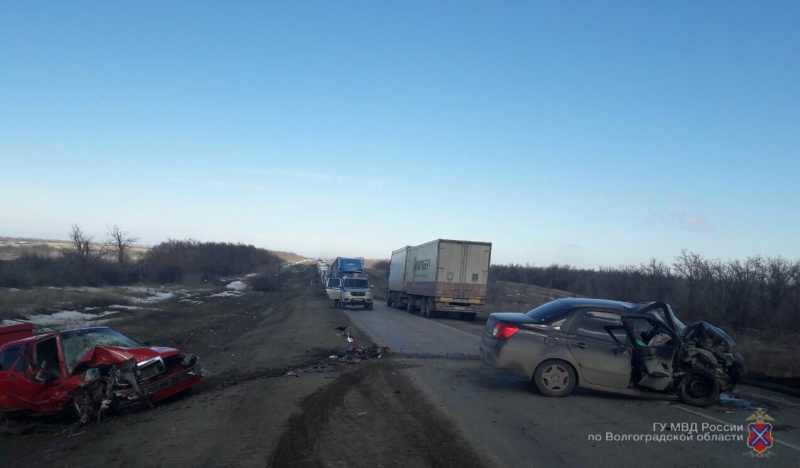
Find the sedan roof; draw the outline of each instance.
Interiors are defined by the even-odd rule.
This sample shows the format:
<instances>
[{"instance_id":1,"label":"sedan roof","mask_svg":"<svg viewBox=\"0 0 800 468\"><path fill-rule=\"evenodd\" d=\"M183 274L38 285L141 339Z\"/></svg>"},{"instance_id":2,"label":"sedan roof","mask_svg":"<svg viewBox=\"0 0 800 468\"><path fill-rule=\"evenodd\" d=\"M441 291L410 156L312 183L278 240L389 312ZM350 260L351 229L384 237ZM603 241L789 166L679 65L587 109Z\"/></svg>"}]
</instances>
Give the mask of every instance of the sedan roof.
<instances>
[{"instance_id":1,"label":"sedan roof","mask_svg":"<svg viewBox=\"0 0 800 468\"><path fill-rule=\"evenodd\" d=\"M595 307L604 309L617 311L621 313L636 313L654 302L649 302L636 304L627 302L603 299L585 298L564 298L556 300L559 302L566 308L572 308Z\"/></svg>"}]
</instances>

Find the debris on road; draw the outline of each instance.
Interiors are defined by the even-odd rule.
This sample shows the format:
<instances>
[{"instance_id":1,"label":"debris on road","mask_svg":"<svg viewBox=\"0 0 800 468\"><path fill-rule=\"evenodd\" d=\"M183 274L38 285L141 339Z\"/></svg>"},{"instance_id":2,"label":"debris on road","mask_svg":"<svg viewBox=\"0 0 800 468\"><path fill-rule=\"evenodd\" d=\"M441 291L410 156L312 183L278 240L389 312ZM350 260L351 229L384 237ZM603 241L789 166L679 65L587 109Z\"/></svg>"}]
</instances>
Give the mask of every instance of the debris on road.
<instances>
[{"instance_id":1,"label":"debris on road","mask_svg":"<svg viewBox=\"0 0 800 468\"><path fill-rule=\"evenodd\" d=\"M358 363L363 360L377 358L381 358L390 352L389 347L381 347L375 344L367 348L362 347L356 343L352 343L347 346L343 352L338 352L330 355L328 359L343 362L354 363Z\"/></svg>"}]
</instances>

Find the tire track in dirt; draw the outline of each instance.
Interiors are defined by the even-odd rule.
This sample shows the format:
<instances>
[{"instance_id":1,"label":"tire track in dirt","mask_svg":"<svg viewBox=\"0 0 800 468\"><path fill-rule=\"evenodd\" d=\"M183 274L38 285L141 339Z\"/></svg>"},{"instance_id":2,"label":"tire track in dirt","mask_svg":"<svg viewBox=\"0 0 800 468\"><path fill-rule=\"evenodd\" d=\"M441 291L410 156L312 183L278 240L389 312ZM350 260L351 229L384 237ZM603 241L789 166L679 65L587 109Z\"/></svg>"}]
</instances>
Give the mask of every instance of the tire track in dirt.
<instances>
[{"instance_id":1,"label":"tire track in dirt","mask_svg":"<svg viewBox=\"0 0 800 468\"><path fill-rule=\"evenodd\" d=\"M311 468L327 466L366 467L480 467L489 466L488 462L470 446L451 422L442 416L400 372L404 366L386 360L363 365L356 370L345 374L302 400L298 411L290 417L287 428L277 441L270 454L268 462L269 467L293 466Z\"/></svg>"}]
</instances>

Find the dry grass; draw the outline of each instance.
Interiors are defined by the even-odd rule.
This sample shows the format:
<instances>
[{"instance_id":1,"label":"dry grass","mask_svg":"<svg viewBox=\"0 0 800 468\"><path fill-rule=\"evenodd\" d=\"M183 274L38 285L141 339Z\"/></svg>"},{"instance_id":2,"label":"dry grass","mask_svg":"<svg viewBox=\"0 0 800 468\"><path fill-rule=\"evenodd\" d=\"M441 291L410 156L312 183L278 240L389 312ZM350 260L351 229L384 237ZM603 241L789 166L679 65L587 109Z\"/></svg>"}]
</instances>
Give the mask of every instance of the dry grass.
<instances>
[{"instance_id":1,"label":"dry grass","mask_svg":"<svg viewBox=\"0 0 800 468\"><path fill-rule=\"evenodd\" d=\"M770 339L755 332L746 334L730 334L735 344L734 350L742 353L749 371L757 373L775 379L789 379L798 377L800 373L800 337L795 336L791 341L782 338Z\"/></svg>"}]
</instances>

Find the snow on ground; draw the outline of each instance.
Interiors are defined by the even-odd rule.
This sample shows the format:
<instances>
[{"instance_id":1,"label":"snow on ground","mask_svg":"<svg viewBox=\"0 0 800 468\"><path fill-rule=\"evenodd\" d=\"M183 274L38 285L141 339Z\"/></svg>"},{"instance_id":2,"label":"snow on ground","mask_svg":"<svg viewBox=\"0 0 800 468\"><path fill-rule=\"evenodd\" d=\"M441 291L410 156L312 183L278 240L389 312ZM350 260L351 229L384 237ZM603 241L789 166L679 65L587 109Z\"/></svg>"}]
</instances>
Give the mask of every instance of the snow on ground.
<instances>
[{"instance_id":1,"label":"snow on ground","mask_svg":"<svg viewBox=\"0 0 800 468\"><path fill-rule=\"evenodd\" d=\"M228 297L239 296L245 294L240 290L235 290L233 291L226 291L214 294L208 296L206 296L210 298L219 297Z\"/></svg>"},{"instance_id":2,"label":"snow on ground","mask_svg":"<svg viewBox=\"0 0 800 468\"><path fill-rule=\"evenodd\" d=\"M49 315L43 314L32 315L27 318L27 322L42 326L54 326L77 325L83 325L98 318L119 313L116 311L106 311L96 314L89 314L73 310L63 310ZM20 322L4 321L3 324L11 324Z\"/></svg>"},{"instance_id":3,"label":"snow on ground","mask_svg":"<svg viewBox=\"0 0 800 468\"><path fill-rule=\"evenodd\" d=\"M154 288L150 288L134 286L124 287L131 291L145 293L149 296L144 298L130 297L126 297L126 299L133 303L146 304L157 302L173 298L179 291L175 293L170 292L160 291Z\"/></svg>"},{"instance_id":4,"label":"snow on ground","mask_svg":"<svg viewBox=\"0 0 800 468\"><path fill-rule=\"evenodd\" d=\"M231 289L238 291L242 291L247 289L248 285L242 281L237 281L230 282L226 287L226 288Z\"/></svg>"},{"instance_id":5,"label":"snow on ground","mask_svg":"<svg viewBox=\"0 0 800 468\"><path fill-rule=\"evenodd\" d=\"M141 310L145 308L137 306L119 305L111 305L107 307L109 308L116 309L121 309L130 311L133 310ZM100 307L84 307L83 311L91 311L96 310L102 308Z\"/></svg>"},{"instance_id":6,"label":"snow on ground","mask_svg":"<svg viewBox=\"0 0 800 468\"><path fill-rule=\"evenodd\" d=\"M258 276L258 273L250 273L244 276L246 277L247 278Z\"/></svg>"},{"instance_id":7,"label":"snow on ground","mask_svg":"<svg viewBox=\"0 0 800 468\"><path fill-rule=\"evenodd\" d=\"M183 298L185 299L181 299L177 302L190 303L188 304L198 305L203 304L203 301L193 299Z\"/></svg>"}]
</instances>

